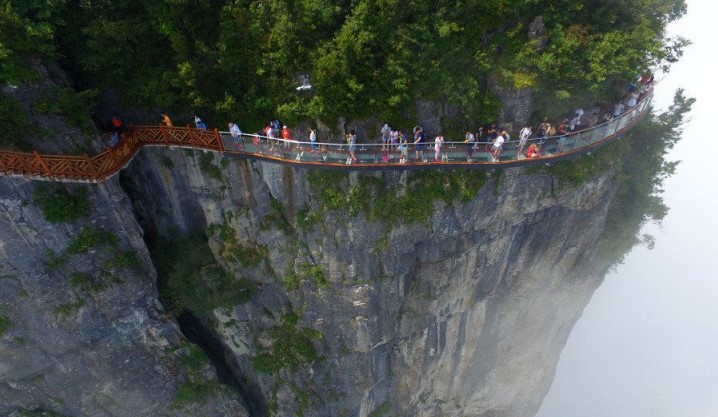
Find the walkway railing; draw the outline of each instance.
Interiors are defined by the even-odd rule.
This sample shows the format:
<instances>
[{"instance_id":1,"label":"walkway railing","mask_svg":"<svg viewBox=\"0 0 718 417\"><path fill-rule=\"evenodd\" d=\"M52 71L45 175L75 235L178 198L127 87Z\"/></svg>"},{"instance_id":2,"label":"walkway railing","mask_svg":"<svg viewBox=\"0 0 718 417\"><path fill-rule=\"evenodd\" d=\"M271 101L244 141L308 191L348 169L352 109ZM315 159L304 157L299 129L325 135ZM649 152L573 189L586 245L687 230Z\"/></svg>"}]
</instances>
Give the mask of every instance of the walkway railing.
<instances>
[{"instance_id":1,"label":"walkway railing","mask_svg":"<svg viewBox=\"0 0 718 417\"><path fill-rule=\"evenodd\" d=\"M335 143L316 143L269 138L265 136L243 134L235 140L228 132L178 127L171 128L154 126L133 127L128 135L123 135L119 144L94 156L42 155L36 152L31 153L0 151L0 173L48 180L82 182L102 182L126 166L143 146L167 146L209 150L223 153L227 156L256 159L295 165L347 170L426 169L449 169L458 168L493 169L553 162L587 153L620 137L646 115L652 95L648 95L635 106L618 117L590 128L565 135L531 139L520 149L519 140L508 141L492 155L492 143L444 142L436 162L433 140L421 145L408 144L404 159L398 145L370 144L355 144L353 150L356 159L350 159L350 145ZM528 158L525 153L532 144L536 145L536 157Z\"/></svg>"}]
</instances>

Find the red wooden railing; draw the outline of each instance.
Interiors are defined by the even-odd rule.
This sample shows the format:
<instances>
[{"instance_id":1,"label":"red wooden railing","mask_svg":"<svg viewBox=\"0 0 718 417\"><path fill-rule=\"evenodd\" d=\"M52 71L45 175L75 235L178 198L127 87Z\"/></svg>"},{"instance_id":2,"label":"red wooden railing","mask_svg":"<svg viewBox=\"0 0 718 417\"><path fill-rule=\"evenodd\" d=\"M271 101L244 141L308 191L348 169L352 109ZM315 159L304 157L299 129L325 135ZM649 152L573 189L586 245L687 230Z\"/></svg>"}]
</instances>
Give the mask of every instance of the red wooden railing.
<instances>
[{"instance_id":1,"label":"red wooden railing","mask_svg":"<svg viewBox=\"0 0 718 417\"><path fill-rule=\"evenodd\" d=\"M170 128L153 126L132 127L130 132L122 137L118 145L113 148L108 147L105 151L92 157L85 155L80 156L42 155L37 152L26 153L24 152L0 151L0 173L8 175L16 175L42 178L52 180L81 181L98 182L106 179L117 172L128 164L142 146L175 146L211 150L220 152L224 150L219 131L203 130L191 128L175 127Z\"/></svg>"}]
</instances>

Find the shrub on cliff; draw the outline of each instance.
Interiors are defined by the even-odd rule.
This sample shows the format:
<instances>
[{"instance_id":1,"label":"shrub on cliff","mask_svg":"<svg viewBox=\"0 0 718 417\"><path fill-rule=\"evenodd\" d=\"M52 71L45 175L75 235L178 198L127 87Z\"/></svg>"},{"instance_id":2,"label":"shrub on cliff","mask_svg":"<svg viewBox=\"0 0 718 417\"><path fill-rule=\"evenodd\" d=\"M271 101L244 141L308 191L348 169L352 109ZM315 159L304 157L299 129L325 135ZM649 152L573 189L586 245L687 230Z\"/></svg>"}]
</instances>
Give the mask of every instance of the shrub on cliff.
<instances>
[{"instance_id":1,"label":"shrub on cliff","mask_svg":"<svg viewBox=\"0 0 718 417\"><path fill-rule=\"evenodd\" d=\"M70 223L82 217L89 215L90 209L90 205L87 188L84 186L75 187L75 191L71 192L63 185L59 184L41 184L34 190L33 197L33 202L39 207L47 221L54 223Z\"/></svg>"},{"instance_id":2,"label":"shrub on cliff","mask_svg":"<svg viewBox=\"0 0 718 417\"><path fill-rule=\"evenodd\" d=\"M8 94L0 93L0 147L5 148L17 148L24 151L31 150L25 139L31 131L31 128L28 115L20 103Z\"/></svg>"},{"instance_id":3,"label":"shrub on cliff","mask_svg":"<svg viewBox=\"0 0 718 417\"><path fill-rule=\"evenodd\" d=\"M249 301L256 290L255 285L250 281L244 278L237 278L223 269L217 262L204 236L194 235L192 236L163 240L154 246L152 251L154 260L162 279L161 291L164 299L171 309L178 313L185 309L189 310L196 314L201 314L222 307L231 307Z\"/></svg>"}]
</instances>

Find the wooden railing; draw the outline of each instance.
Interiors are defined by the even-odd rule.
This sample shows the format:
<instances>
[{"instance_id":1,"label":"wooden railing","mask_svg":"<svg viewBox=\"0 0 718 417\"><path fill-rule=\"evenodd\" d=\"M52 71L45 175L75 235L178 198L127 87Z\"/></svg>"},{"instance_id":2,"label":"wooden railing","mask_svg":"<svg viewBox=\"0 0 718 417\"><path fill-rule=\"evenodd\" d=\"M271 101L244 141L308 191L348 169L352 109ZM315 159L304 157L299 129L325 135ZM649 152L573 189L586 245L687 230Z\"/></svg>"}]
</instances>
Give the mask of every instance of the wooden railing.
<instances>
[{"instance_id":1,"label":"wooden railing","mask_svg":"<svg viewBox=\"0 0 718 417\"><path fill-rule=\"evenodd\" d=\"M223 146L219 130L203 130L191 128L175 127L170 128L154 126L132 127L128 134L124 135L115 147L108 147L101 153L91 157L87 155L77 156L51 155L42 155L36 152L29 153L6 151L0 151L0 172L6 175L25 176L49 180L87 182L100 182L110 177L126 166L143 146L173 146L208 150L222 152Z\"/></svg>"}]
</instances>

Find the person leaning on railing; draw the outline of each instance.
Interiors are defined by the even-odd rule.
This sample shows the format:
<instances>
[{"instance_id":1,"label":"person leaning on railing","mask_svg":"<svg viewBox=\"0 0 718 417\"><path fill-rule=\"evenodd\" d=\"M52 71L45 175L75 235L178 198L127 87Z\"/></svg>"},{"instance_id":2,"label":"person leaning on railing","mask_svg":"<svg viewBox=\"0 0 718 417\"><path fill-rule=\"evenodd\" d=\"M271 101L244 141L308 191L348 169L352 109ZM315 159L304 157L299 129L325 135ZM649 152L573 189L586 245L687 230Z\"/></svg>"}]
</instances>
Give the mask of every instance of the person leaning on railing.
<instances>
[{"instance_id":1,"label":"person leaning on railing","mask_svg":"<svg viewBox=\"0 0 718 417\"><path fill-rule=\"evenodd\" d=\"M318 148L317 147L316 141L317 141L316 129L312 128L308 129L310 130L309 139L311 144L311 148L312 152L316 152Z\"/></svg>"},{"instance_id":2,"label":"person leaning on railing","mask_svg":"<svg viewBox=\"0 0 718 417\"><path fill-rule=\"evenodd\" d=\"M171 120L168 114L164 112L161 113L162 117L161 125L165 127L173 127L172 121Z\"/></svg>"},{"instance_id":3,"label":"person leaning on railing","mask_svg":"<svg viewBox=\"0 0 718 417\"><path fill-rule=\"evenodd\" d=\"M233 142L236 147L239 147L240 143L240 137L242 133L237 124L233 123L234 122L229 122L228 126L229 128L229 132L232 138Z\"/></svg>"}]
</instances>

